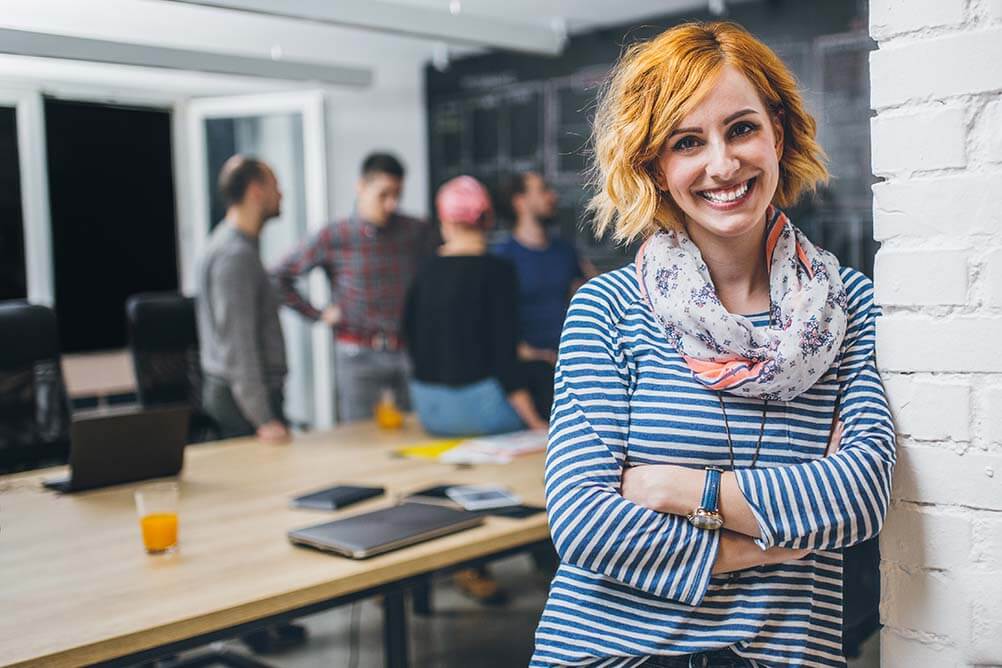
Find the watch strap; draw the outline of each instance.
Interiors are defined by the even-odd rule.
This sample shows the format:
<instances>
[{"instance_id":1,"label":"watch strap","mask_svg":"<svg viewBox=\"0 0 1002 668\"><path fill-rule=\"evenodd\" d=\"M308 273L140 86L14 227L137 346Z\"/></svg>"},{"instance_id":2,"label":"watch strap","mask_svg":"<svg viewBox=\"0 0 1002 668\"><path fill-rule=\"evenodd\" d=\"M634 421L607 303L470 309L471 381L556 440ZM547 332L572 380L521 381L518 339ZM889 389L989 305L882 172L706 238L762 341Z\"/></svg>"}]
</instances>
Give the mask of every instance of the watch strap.
<instances>
[{"instance_id":1,"label":"watch strap","mask_svg":"<svg viewBox=\"0 0 1002 668\"><path fill-rule=\"evenodd\" d=\"M707 467L704 488L700 508L706 511L716 513L719 509L719 493L722 470L715 467Z\"/></svg>"}]
</instances>

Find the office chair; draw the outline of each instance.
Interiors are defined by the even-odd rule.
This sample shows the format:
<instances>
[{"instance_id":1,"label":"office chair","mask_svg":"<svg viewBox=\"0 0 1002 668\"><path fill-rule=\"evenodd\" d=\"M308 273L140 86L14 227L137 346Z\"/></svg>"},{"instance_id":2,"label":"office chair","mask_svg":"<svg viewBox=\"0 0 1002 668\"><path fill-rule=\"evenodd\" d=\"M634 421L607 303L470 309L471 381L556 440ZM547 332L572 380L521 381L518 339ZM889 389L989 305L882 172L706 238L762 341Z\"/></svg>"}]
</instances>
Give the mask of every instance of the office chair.
<instances>
[{"instance_id":1,"label":"office chair","mask_svg":"<svg viewBox=\"0 0 1002 668\"><path fill-rule=\"evenodd\" d=\"M191 407L192 411L188 442L193 443L219 439L218 427L202 408L202 376L199 358L198 338L193 298L173 293L144 293L131 296L126 303L126 315L129 339L140 404L144 407L185 404Z\"/></svg>"},{"instance_id":2,"label":"office chair","mask_svg":"<svg viewBox=\"0 0 1002 668\"><path fill-rule=\"evenodd\" d=\"M7 473L67 463L69 451L71 415L68 398L62 374L56 314L50 308L21 301L0 302L0 473Z\"/></svg>"}]
</instances>

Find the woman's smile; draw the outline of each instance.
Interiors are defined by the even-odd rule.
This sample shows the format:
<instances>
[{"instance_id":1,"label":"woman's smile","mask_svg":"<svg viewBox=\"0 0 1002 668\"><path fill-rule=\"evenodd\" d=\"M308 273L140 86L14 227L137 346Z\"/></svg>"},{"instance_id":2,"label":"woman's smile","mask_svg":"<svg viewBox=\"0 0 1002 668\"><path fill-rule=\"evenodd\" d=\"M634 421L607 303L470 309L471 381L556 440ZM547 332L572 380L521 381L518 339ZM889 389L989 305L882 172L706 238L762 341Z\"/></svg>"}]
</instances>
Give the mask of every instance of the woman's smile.
<instances>
[{"instance_id":1,"label":"woman's smile","mask_svg":"<svg viewBox=\"0 0 1002 668\"><path fill-rule=\"evenodd\" d=\"M756 181L754 177L733 185L711 189L694 191L698 196L705 200L705 205L719 211L729 211L740 207L750 201Z\"/></svg>"}]
</instances>

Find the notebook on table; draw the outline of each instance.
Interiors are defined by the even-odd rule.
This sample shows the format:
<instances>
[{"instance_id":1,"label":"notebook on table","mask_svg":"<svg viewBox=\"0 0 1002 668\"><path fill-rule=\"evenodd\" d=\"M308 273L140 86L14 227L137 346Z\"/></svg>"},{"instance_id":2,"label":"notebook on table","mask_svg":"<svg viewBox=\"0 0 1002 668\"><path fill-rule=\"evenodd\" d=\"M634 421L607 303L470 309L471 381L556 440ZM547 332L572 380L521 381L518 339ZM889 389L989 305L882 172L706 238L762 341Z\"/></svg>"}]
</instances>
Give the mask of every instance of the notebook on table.
<instances>
[{"instance_id":1,"label":"notebook on table","mask_svg":"<svg viewBox=\"0 0 1002 668\"><path fill-rule=\"evenodd\" d=\"M176 406L103 412L74 418L72 425L69 463L70 473L68 477L42 480L45 487L62 492L76 492L136 481L177 475L182 467L191 409L186 406Z\"/></svg>"},{"instance_id":2,"label":"notebook on table","mask_svg":"<svg viewBox=\"0 0 1002 668\"><path fill-rule=\"evenodd\" d=\"M352 504L382 495L385 491L383 487L346 485L337 485L332 487L297 496L291 500L290 505L294 508L321 510L341 510Z\"/></svg>"},{"instance_id":3,"label":"notebook on table","mask_svg":"<svg viewBox=\"0 0 1002 668\"><path fill-rule=\"evenodd\" d=\"M481 514L435 505L416 503L403 503L398 506L352 516L347 518L290 531L287 536L292 543L330 552L357 559L366 558L477 526L483 522Z\"/></svg>"}]
</instances>

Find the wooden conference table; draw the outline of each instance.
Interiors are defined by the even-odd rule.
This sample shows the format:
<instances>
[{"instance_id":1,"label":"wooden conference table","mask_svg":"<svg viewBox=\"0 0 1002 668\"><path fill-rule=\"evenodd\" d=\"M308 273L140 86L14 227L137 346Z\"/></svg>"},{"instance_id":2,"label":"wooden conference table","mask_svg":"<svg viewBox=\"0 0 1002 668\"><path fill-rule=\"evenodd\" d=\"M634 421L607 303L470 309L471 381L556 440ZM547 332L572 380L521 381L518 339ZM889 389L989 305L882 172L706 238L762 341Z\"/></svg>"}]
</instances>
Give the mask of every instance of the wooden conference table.
<instances>
[{"instance_id":1,"label":"wooden conference table","mask_svg":"<svg viewBox=\"0 0 1002 668\"><path fill-rule=\"evenodd\" d=\"M142 546L131 492L143 483L62 496L41 489L40 479L63 471L56 469L0 477L0 665L75 666L98 663L129 665L376 594L383 594L386 664L393 667L407 665L405 591L428 574L470 561L506 555L548 539L545 513L522 519L491 517L480 527L359 562L293 546L286 540L286 530L389 505L393 498L432 484L487 482L507 485L530 504L542 504L543 455L529 455L506 465L458 466L392 457L393 448L430 439L409 422L403 431L385 432L368 423L300 436L288 446L267 446L245 439L189 446L180 485L180 550L172 556L146 556ZM353 506L337 514L289 509L290 496L337 483L385 485L388 495Z\"/></svg>"}]
</instances>

